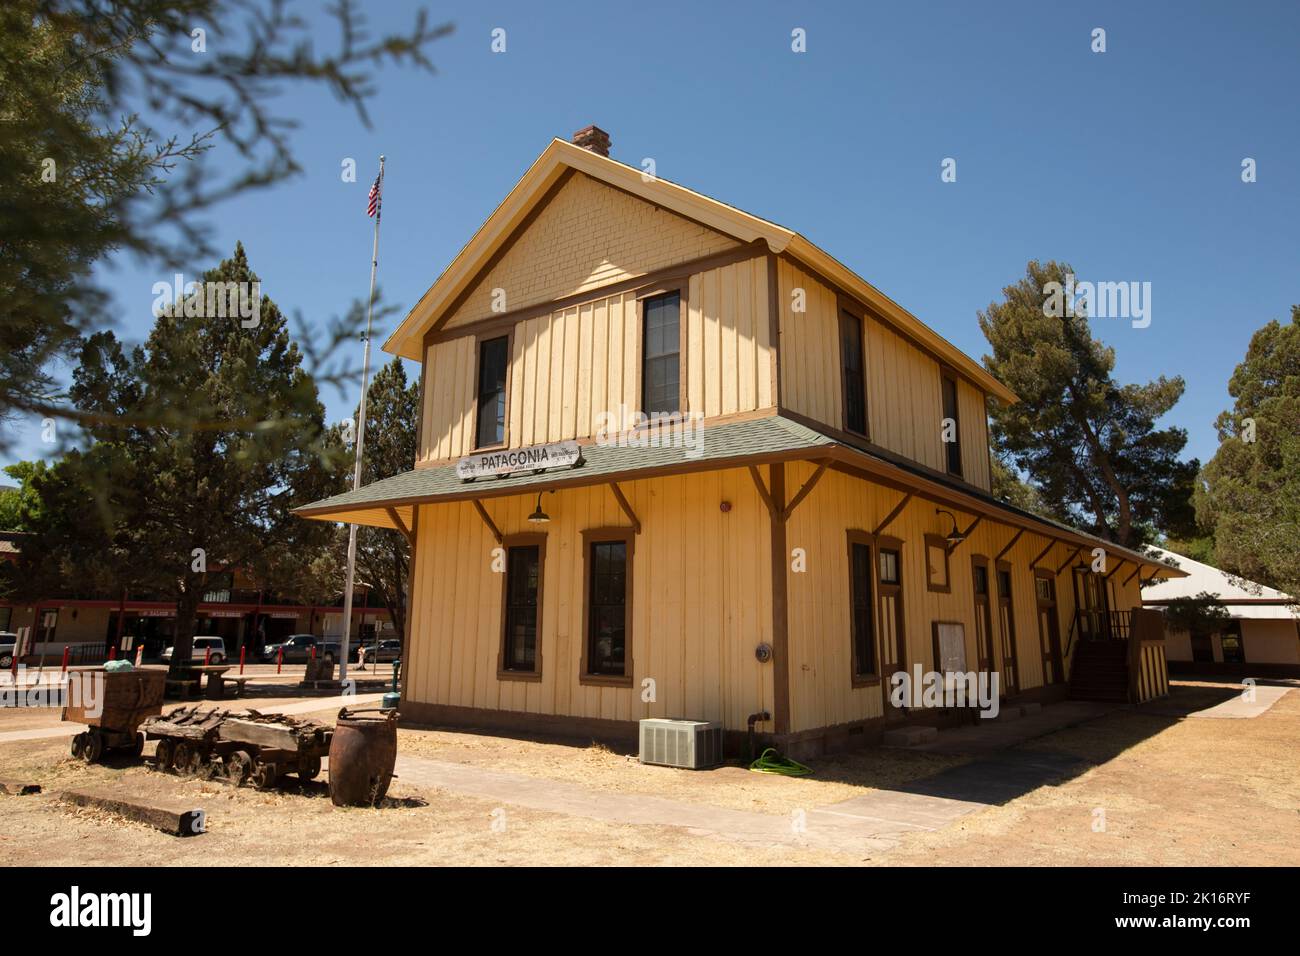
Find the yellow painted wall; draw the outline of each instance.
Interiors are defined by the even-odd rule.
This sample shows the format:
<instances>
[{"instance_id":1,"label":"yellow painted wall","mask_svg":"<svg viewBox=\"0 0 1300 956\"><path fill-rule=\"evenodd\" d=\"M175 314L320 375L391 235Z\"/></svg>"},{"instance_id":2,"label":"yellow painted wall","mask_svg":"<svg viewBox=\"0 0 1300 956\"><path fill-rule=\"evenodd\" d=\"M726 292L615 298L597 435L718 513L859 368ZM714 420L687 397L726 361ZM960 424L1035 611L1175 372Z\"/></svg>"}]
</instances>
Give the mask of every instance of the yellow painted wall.
<instances>
[{"instance_id":1,"label":"yellow painted wall","mask_svg":"<svg viewBox=\"0 0 1300 956\"><path fill-rule=\"evenodd\" d=\"M829 470L791 516L786 536L789 549L804 548L808 571L789 574L792 732L881 716L882 697L879 687L852 688L847 529L872 532L901 499L903 493ZM964 623L968 669L976 670L975 604L971 556L987 556L993 578L996 557L1014 536L1014 529L984 520L949 557L950 594L927 590L924 535L946 533L951 526L946 517L937 515L933 503L914 499L881 534L902 539L901 570L908 661L933 668L932 621L954 621ZM1026 531L1003 559L1011 564L1013 606L1021 691L1044 684L1033 573L1029 565L1047 541ZM1068 570L1057 579L1058 611L1062 651L1066 648L1074 601ZM790 496L814 473L812 464L796 463L788 466L787 487ZM1138 606L1136 582L1118 595L1117 610ZM1060 548L1061 555L1044 561L1055 569L1069 553ZM975 516L958 512L958 521L964 529ZM995 659L1001 667L1001 640L995 641ZM993 617L995 631L1000 626L995 601Z\"/></svg>"},{"instance_id":2,"label":"yellow painted wall","mask_svg":"<svg viewBox=\"0 0 1300 956\"><path fill-rule=\"evenodd\" d=\"M938 471L946 471L946 457L942 440L942 407L940 364L882 322L870 316L866 320L865 337L869 439L877 445ZM783 258L778 264L778 301L781 312L780 333L780 369L783 405L796 412L839 429L844 424L838 329L839 306L835 291ZM964 380L958 379L959 412L964 478L981 489L989 490L987 415L983 393ZM802 290L803 312L794 312L795 290Z\"/></svg>"},{"instance_id":3,"label":"yellow painted wall","mask_svg":"<svg viewBox=\"0 0 1300 956\"><path fill-rule=\"evenodd\" d=\"M946 471L946 454L942 441L942 399L939 364L879 321L870 318L867 323L867 352L869 416L872 440L884 447L935 470Z\"/></svg>"},{"instance_id":4,"label":"yellow painted wall","mask_svg":"<svg viewBox=\"0 0 1300 956\"><path fill-rule=\"evenodd\" d=\"M521 321L514 325L507 403L507 443L510 448L597 435L600 430L641 409L642 325L636 291L628 291ZM774 404L766 259L756 258L690 275L682 315L686 328L687 411L713 417L769 407ZM437 461L469 454L474 448L477 345L473 334L431 345L428 351L420 461Z\"/></svg>"},{"instance_id":5,"label":"yellow painted wall","mask_svg":"<svg viewBox=\"0 0 1300 956\"><path fill-rule=\"evenodd\" d=\"M426 353L420 449L417 461L453 458L468 454L474 447L476 347L473 335L430 345Z\"/></svg>"},{"instance_id":6,"label":"yellow painted wall","mask_svg":"<svg viewBox=\"0 0 1300 956\"><path fill-rule=\"evenodd\" d=\"M542 682L499 681L496 672L501 635L502 576L490 570L494 540L469 502L420 506L407 692L413 702L628 721L654 715L720 720L731 729L743 729L748 714L773 707L773 669L754 660L756 644L772 641L768 516L746 471L729 470L622 484L644 528L634 545L632 613L633 688L593 687L578 683L584 616L581 530L629 524L607 486L566 490L545 497L549 522L542 602ZM883 711L880 687L852 688L847 529L872 531L901 498L900 492L829 470L788 520L787 548L802 549L805 571L788 573L791 710L792 732L880 717ZM932 621L963 623L968 670L978 668L972 555L984 555L994 576L996 555L1012 540L1014 529L985 520L949 557L950 593L931 591L926 586L924 535L945 533L950 526L930 503L914 499L883 533L901 539L904 618L908 663L934 669ZM1033 573L1030 565L1047 541L1027 531L1002 559L1010 563L1020 692L1043 686L1043 671ZM534 532L526 517L536 505L534 494L485 502L494 521L505 534ZM1057 579L1057 612L1063 653L1068 645L1074 598L1068 568ZM1113 579L1112 605L1119 611L1139 606L1136 581L1126 588ZM792 496L815 471L811 463L787 465L787 496ZM640 681L653 676L659 698L653 705L640 702ZM1000 617L994 599L995 665L1001 669ZM1057 568L1070 554L1060 547L1039 565ZM718 506L725 499L734 507L725 515ZM957 513L964 528L974 517Z\"/></svg>"},{"instance_id":7,"label":"yellow painted wall","mask_svg":"<svg viewBox=\"0 0 1300 956\"><path fill-rule=\"evenodd\" d=\"M496 674L501 628L503 576L490 570L496 543L469 502L420 507L406 692L413 702L627 721L653 716L723 720L729 728L743 728L748 714L773 707L772 666L758 663L753 651L760 642L771 642L770 546L766 511L746 471L733 470L621 484L644 528L634 542L631 638L634 683L630 689L579 684L584 607L582 529L628 525L608 486L563 490L545 498L548 522L542 603L542 682L498 681ZM537 532L525 519L536 503L534 494L484 503L504 534ZM657 702L641 703L641 681L648 676L656 680ZM718 506L726 499L734 507L725 515Z\"/></svg>"},{"instance_id":8,"label":"yellow painted wall","mask_svg":"<svg viewBox=\"0 0 1300 956\"><path fill-rule=\"evenodd\" d=\"M771 339L767 258L756 258L691 275L687 293L687 375L689 412L711 417L774 406L773 370L774 354Z\"/></svg>"},{"instance_id":9,"label":"yellow painted wall","mask_svg":"<svg viewBox=\"0 0 1300 956\"><path fill-rule=\"evenodd\" d=\"M445 324L448 329L492 317L493 289L504 289L505 297L499 312L525 308L730 249L740 245L735 240L578 173L566 183Z\"/></svg>"},{"instance_id":10,"label":"yellow painted wall","mask_svg":"<svg viewBox=\"0 0 1300 956\"><path fill-rule=\"evenodd\" d=\"M778 283L777 301L780 312L780 367L782 404L796 412L838 428L842 425L843 417L837 318L837 298L834 291L784 259L779 259L777 267ZM799 301L803 304L804 312L793 311ZM869 363L867 376L872 377Z\"/></svg>"}]
</instances>

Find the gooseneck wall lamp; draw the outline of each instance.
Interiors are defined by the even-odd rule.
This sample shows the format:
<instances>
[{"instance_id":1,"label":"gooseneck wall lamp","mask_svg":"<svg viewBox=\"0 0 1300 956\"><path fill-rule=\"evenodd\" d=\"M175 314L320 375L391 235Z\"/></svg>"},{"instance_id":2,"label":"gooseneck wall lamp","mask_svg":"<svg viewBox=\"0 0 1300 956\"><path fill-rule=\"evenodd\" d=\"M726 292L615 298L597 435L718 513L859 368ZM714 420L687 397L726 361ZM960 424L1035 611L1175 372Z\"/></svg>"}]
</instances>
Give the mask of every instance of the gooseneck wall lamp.
<instances>
[{"instance_id":1,"label":"gooseneck wall lamp","mask_svg":"<svg viewBox=\"0 0 1300 956\"><path fill-rule=\"evenodd\" d=\"M934 513L948 516L952 523L952 528L945 538L950 548L955 546L965 540L965 536L959 530L955 516L950 512L946 510L936 508Z\"/></svg>"}]
</instances>

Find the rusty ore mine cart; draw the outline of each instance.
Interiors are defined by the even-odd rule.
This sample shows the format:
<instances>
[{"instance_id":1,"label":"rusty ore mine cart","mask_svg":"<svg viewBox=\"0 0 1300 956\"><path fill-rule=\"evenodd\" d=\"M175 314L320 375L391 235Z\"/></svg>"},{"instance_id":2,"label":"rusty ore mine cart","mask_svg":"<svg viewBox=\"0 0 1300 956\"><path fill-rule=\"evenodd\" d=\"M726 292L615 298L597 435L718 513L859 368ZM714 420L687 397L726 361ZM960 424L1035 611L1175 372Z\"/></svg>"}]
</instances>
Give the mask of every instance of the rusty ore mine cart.
<instances>
[{"instance_id":1,"label":"rusty ore mine cart","mask_svg":"<svg viewBox=\"0 0 1300 956\"><path fill-rule=\"evenodd\" d=\"M161 770L173 770L181 774L223 778L236 787L249 780L260 789L270 789L283 774L296 773L303 782L313 780L321 771L321 758L328 754L334 728L314 720L278 715L264 715L254 711L235 713L219 710L202 710L194 706L177 708L165 716L151 717L141 727L149 739L157 739L156 766Z\"/></svg>"},{"instance_id":2,"label":"rusty ore mine cart","mask_svg":"<svg viewBox=\"0 0 1300 956\"><path fill-rule=\"evenodd\" d=\"M126 751L138 757L142 750L145 738L139 731L140 724L147 718L161 714L166 674L166 668L138 668L126 671L107 672L100 668L75 670L70 676L62 716L63 720L87 725L88 729L73 736L71 747L72 755L91 763L98 761L109 750ZM93 695L85 684L89 681L102 681L102 688ZM80 687L73 683L74 676Z\"/></svg>"}]
</instances>

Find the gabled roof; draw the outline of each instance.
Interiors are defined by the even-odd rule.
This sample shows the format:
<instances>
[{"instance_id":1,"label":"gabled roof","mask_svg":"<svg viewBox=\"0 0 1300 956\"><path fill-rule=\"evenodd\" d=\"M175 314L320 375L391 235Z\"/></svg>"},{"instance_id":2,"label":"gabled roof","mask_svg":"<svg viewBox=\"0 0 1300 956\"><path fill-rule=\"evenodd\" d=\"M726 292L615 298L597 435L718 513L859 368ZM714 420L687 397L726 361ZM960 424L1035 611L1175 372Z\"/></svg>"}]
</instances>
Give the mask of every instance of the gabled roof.
<instances>
[{"instance_id":1,"label":"gabled roof","mask_svg":"<svg viewBox=\"0 0 1300 956\"><path fill-rule=\"evenodd\" d=\"M495 254L509 241L564 173L572 169L703 224L745 243L763 241L772 253L787 254L842 287L878 313L887 322L924 345L962 375L1004 403L1015 403L1018 397L979 364L865 280L798 233L661 178L646 179L642 170L555 138L384 343L384 351L422 362L422 337L467 288L471 287Z\"/></svg>"},{"instance_id":2,"label":"gabled roof","mask_svg":"<svg viewBox=\"0 0 1300 956\"><path fill-rule=\"evenodd\" d=\"M1195 597L1203 593L1214 594L1234 618L1291 620L1300 616L1291 605L1295 600L1277 589L1235 578L1222 570L1170 551L1150 546L1147 550L1162 560L1173 560L1188 576L1173 580L1165 580L1142 588L1143 604L1159 606L1163 602L1182 597Z\"/></svg>"}]
</instances>

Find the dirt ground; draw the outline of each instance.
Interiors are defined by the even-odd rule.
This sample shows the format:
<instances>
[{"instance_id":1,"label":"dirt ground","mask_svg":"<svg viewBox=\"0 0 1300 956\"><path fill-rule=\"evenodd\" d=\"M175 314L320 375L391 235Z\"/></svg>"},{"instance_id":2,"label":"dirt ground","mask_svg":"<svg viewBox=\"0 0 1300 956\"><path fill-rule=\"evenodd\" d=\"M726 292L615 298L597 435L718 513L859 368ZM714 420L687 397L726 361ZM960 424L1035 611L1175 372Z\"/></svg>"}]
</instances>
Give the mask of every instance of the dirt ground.
<instances>
[{"instance_id":1,"label":"dirt ground","mask_svg":"<svg viewBox=\"0 0 1300 956\"><path fill-rule=\"evenodd\" d=\"M798 846L754 846L671 826L617 825L565 814L532 810L434 788L419 788L394 781L387 807L348 811L331 807L325 783L288 783L269 793L158 773L141 766L86 766L68 758L66 739L0 743L0 778L36 780L46 788L40 796L0 796L0 865L234 864L681 865L1053 865L1300 865L1300 691L1289 692L1263 716L1246 720L1188 718L1187 713L1225 698L1222 685L1175 685L1173 696L1150 711L1126 709L1023 744L1022 749L1072 755L1086 762L1080 774L961 818L940 831L907 833L895 849L869 856ZM648 767L599 745L513 739L445 730L401 730L401 754L581 784L595 791L650 794L692 803L784 816L793 807L823 806L873 790L899 788L971 758L878 749L814 761L815 776L801 779L757 775L735 765L701 773ZM87 786L189 801L208 810L208 833L181 840L101 812L68 808L57 800L57 790ZM0 732L34 726L30 712L0 711Z\"/></svg>"}]
</instances>

